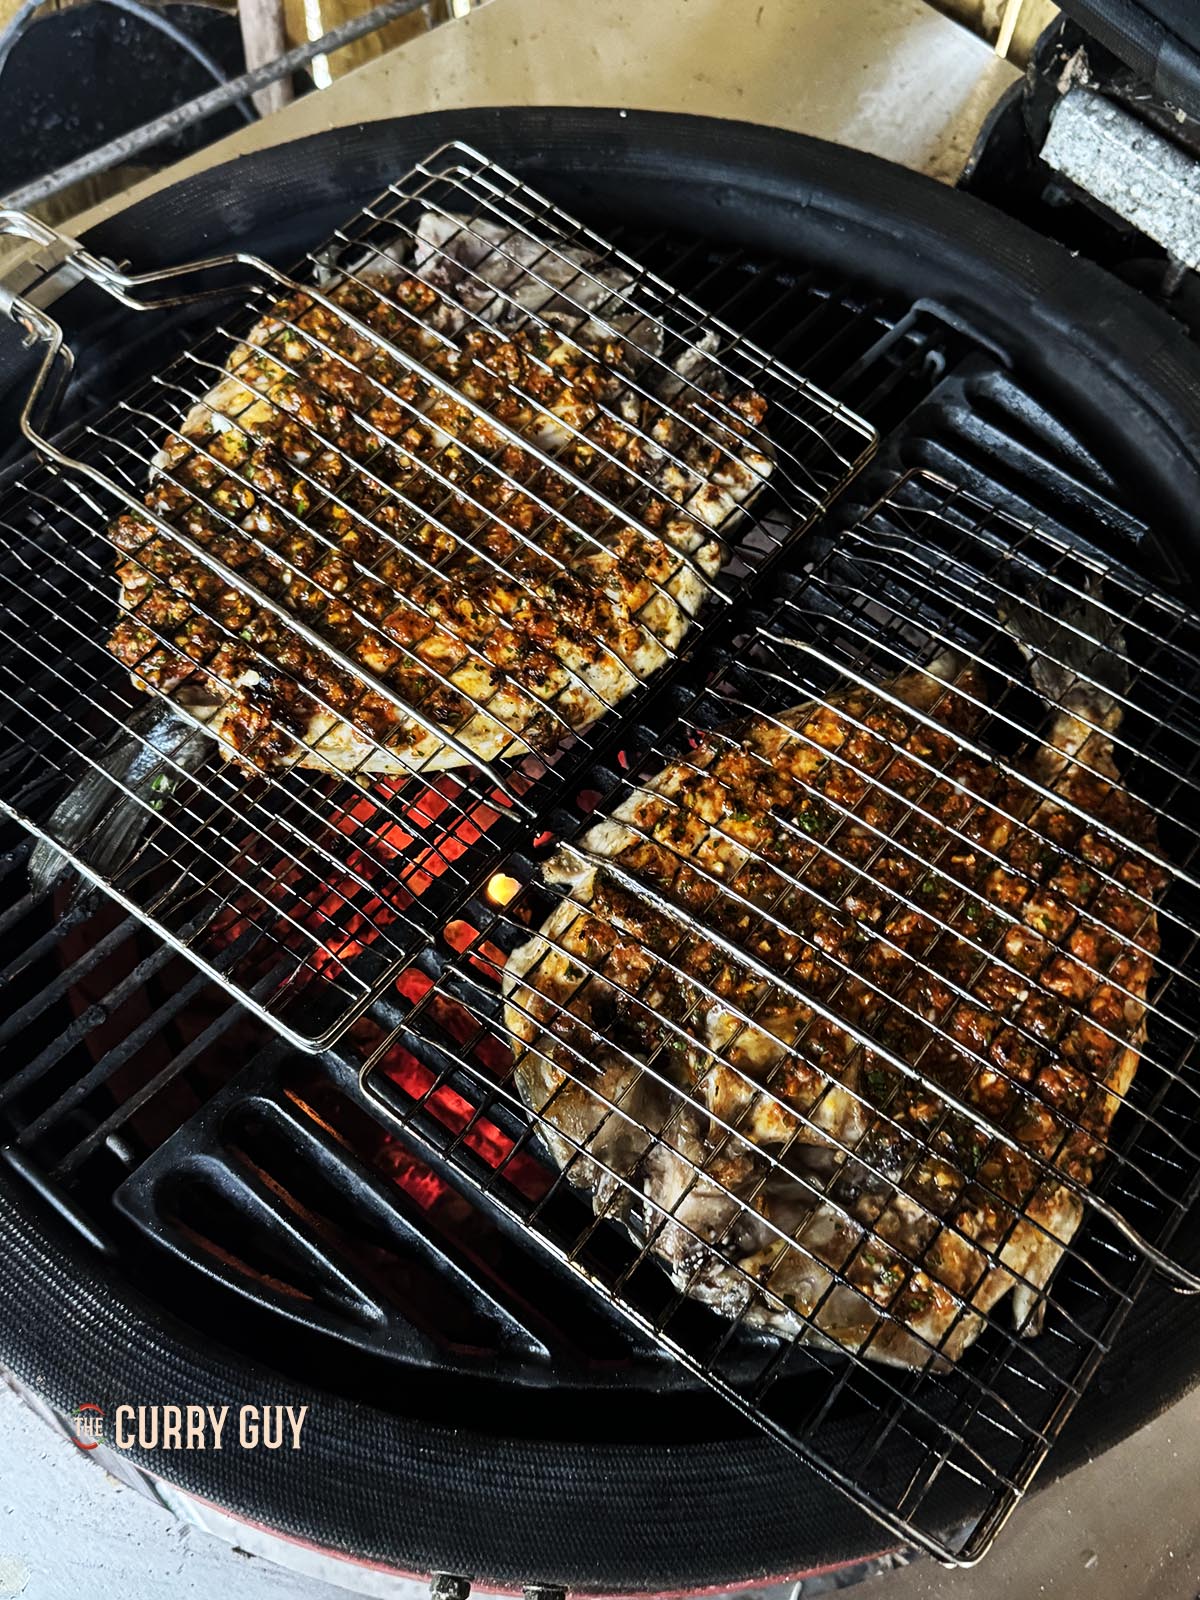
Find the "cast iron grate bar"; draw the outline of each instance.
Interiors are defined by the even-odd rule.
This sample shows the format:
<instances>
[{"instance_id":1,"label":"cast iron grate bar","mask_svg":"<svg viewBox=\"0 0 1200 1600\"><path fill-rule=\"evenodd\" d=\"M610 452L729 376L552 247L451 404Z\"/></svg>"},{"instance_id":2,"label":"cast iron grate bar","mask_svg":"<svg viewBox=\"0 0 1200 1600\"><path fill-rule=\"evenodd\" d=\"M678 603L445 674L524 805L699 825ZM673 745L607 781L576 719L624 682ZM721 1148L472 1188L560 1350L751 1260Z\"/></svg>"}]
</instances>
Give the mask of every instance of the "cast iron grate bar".
<instances>
[{"instance_id":1,"label":"cast iron grate bar","mask_svg":"<svg viewBox=\"0 0 1200 1600\"><path fill-rule=\"evenodd\" d=\"M200 1269L249 1301L306 1324L311 1320L358 1348L429 1367L459 1334L486 1368L513 1364L540 1384L552 1359L560 1381L584 1374L595 1338L574 1340L596 1310L587 1296L574 1305L571 1285L505 1269L480 1255L460 1229L440 1220L439 1205L409 1200L380 1169L361 1158L336 1112L322 1102L286 1051L270 1046L118 1186L114 1198L119 1213L139 1226L158 1251ZM623 1338L615 1350L624 1382L663 1384L661 1353ZM354 1096L358 1068L336 1054L320 1057L327 1097L337 1084ZM427 1186L474 1193L452 1169L437 1169L442 1176L421 1180ZM487 1207L493 1228L498 1220L523 1256L524 1236L501 1211ZM297 1304L295 1285L307 1286L309 1299ZM303 1258L298 1253L297 1227L305 1233ZM228 1207L225 1217L211 1204L215 1196ZM461 1222L461 1202L446 1214ZM345 1282L352 1281L358 1294L347 1298ZM639 1369L630 1370L630 1353L638 1355Z\"/></svg>"}]
</instances>

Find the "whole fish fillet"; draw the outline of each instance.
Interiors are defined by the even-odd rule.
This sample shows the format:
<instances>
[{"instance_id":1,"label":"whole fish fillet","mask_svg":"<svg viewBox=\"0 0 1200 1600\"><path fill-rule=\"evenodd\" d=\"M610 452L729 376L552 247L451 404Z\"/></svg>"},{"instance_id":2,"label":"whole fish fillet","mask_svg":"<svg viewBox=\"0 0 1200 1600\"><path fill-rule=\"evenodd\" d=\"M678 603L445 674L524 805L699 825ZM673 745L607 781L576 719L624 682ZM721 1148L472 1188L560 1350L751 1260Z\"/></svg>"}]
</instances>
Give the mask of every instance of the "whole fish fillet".
<instances>
[{"instance_id":1,"label":"whole fish fillet","mask_svg":"<svg viewBox=\"0 0 1200 1600\"><path fill-rule=\"evenodd\" d=\"M619 332L633 323L567 315L557 289L511 304L488 287L475 238L473 319L451 304L442 291L455 270L444 230L414 266L378 260L330 286L334 312L300 292L276 302L159 451L145 506L232 567L249 588L233 585L146 516L131 511L113 521L122 614L109 643L140 686L172 697L250 768L296 764L363 774L427 771L547 750L591 725L666 661L682 640L731 551L731 522L772 470L760 427L767 407L760 395L723 386L695 352L685 369L653 363ZM418 368L386 352L375 334L402 350ZM294 616L316 632L315 642L288 624ZM503 288L521 276L505 256ZM330 645L368 678L331 657Z\"/></svg>"},{"instance_id":2,"label":"whole fish fillet","mask_svg":"<svg viewBox=\"0 0 1200 1600\"><path fill-rule=\"evenodd\" d=\"M918 1368L957 1360L1006 1294L1021 1332L1039 1329L1046 1285L1082 1219L1080 1196L1104 1156L1112 1121L1137 1069L1157 935L1153 902L1167 875L1138 848L1154 849L1153 817L1122 789L1111 737L1121 715L1113 697L1056 665L1052 652L1065 634L1031 611L1009 623L1025 639L1036 684L1057 705L1047 732L1014 775L965 748L984 720L982 674L949 654L876 688L855 685L777 716L755 714L707 736L552 859L544 875L567 892L538 932L506 964L506 1023L516 1039L515 1077L556 1163L651 1246L681 1290L735 1317L891 1364Z\"/></svg>"}]
</instances>

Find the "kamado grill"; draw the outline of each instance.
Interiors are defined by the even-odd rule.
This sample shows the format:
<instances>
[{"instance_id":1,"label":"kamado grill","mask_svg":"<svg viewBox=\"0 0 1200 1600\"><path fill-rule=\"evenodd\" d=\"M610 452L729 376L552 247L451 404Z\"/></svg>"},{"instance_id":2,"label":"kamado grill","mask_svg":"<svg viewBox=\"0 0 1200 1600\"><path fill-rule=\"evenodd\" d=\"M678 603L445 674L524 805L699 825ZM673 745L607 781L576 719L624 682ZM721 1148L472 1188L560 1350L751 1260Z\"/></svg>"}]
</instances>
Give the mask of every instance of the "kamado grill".
<instances>
[{"instance_id":1,"label":"kamado grill","mask_svg":"<svg viewBox=\"0 0 1200 1600\"><path fill-rule=\"evenodd\" d=\"M84 1400L218 1404L269 1395L312 1407L305 1452L284 1462L189 1452L164 1469L179 1488L284 1535L391 1569L604 1592L688 1589L810 1571L905 1542L960 1562L982 1554L1044 1460L1060 1471L1129 1431L1194 1381L1188 1349L1198 1257L1186 1219L1196 1193L1194 780L1200 652L1190 581L1200 502L1200 360L1180 326L1117 281L970 199L852 153L764 129L639 113L499 110L383 123L270 151L142 201L72 248L48 233L13 311L36 338L6 350L11 439L21 407L41 460L12 451L1 508L0 800L10 817L4 866L2 1350L16 1376L64 1414ZM1003 623L1023 606L1066 615L1082 595L1107 618L1093 669L1123 710L1113 735L1121 782L1155 824L1098 875L1137 855L1164 883L1134 891L1158 927L1141 1061L1090 1181L1040 1157L1032 1179L1062 1182L1084 1218L1047 1290L1034 1281L1021 1338L1003 1300L953 1364L919 1331L920 1371L829 1333L820 1306L851 1283L857 1251L891 1248L870 1229L809 1306L781 1300L766 1273L716 1310L688 1292L725 1241L707 1236L671 1277L658 1247L677 1215L643 1190L645 1149L607 1167L602 1144L577 1143L514 1071L564 890L547 866L563 848L596 863L588 829L659 772L738 723L891 681L951 649L986 681L965 746L1004 770L1045 733L1047 709ZM560 336L570 307L636 352L624 379L685 432L708 427L731 461L755 444L755 492L725 520L701 526L657 586L660 600L706 538L729 546L725 565L699 574L705 602L659 662L593 725L355 787L340 770L181 757L196 719L146 735L127 667L105 648L117 614L108 521L141 508L157 452L295 276L319 304L374 261L411 260L419 216L434 212L454 231L503 224L501 281L476 259L441 290L483 328L500 304ZM541 511L601 546L612 521L643 515L650 485L602 450L569 470L544 446ZM878 825L865 877L888 846L922 866L919 880L879 880L938 934L956 930L987 957L937 866L962 835L935 812L923 852ZM83 775L107 770L120 800L131 727L148 755L131 786L143 811L133 854L106 856L104 826L67 841L62 801ZM597 1061L631 1037L578 1013L555 1063L604 1120L639 1116L597 1089ZM958 1117L992 1150L1025 1148L1011 1129L939 1079L937 1112L904 1157ZM615 858L601 869L785 991L798 980L673 907ZM657 1034L639 1069L670 1092L672 1040L696 1046L686 1018L634 998ZM21 823L74 850L87 878L30 890L30 839ZM894 1080L920 1084L923 1058L861 1030L854 1038ZM838 1162L855 1157L815 1100L797 1113ZM939 779L935 716L907 707L931 738L917 811ZM734 389L761 393L766 410L738 432L726 403ZM428 362L377 336L375 349L427 384ZM199 537L188 553L226 580L234 570ZM911 1013L927 1052L946 1038L937 1016ZM803 1162L786 1171L811 1196L832 1194ZM832 815L810 853L837 859ZM479 451L478 493L503 470ZM77 364L65 386L57 324ZM220 256L201 276L162 270ZM661 1145L677 1110L643 1134Z\"/></svg>"}]
</instances>

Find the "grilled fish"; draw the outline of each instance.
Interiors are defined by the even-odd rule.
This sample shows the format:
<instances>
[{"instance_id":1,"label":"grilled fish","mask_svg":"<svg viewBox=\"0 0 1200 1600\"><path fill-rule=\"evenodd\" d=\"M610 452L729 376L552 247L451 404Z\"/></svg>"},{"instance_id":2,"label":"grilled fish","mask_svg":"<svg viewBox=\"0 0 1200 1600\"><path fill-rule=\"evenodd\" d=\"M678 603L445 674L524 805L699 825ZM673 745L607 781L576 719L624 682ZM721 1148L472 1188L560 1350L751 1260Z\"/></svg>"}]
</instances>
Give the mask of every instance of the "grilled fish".
<instances>
[{"instance_id":1,"label":"grilled fish","mask_svg":"<svg viewBox=\"0 0 1200 1600\"><path fill-rule=\"evenodd\" d=\"M357 776L437 771L470 761L542 752L590 726L677 649L731 551L739 514L774 470L761 395L732 389L712 362L716 340L708 334L668 362L661 328L629 303L630 274L573 245L556 251L495 224L430 212L419 217L411 261L380 252L322 284L340 310L333 314L303 294L280 301L234 350L224 373L157 453L146 508L113 521L122 614L108 643L139 687L158 694L53 811L46 831L108 877L130 856L163 789L201 768L218 738L225 754L259 771L294 764ZM162 530L154 518L183 530L239 573L250 592L229 583ZM47 893L66 864L55 846L43 840L29 861L33 890ZM438 376L437 384L384 351L379 335ZM336 662L325 643L381 684L382 692ZM317 632L316 645L286 624L289 612ZM284 618L254 601L256 588L283 608Z\"/></svg>"},{"instance_id":2,"label":"grilled fish","mask_svg":"<svg viewBox=\"0 0 1200 1600\"><path fill-rule=\"evenodd\" d=\"M545 751L594 724L677 649L731 551L730 524L772 470L761 429L766 403L757 393L696 385L702 355L684 372L652 361L613 323L563 312L561 295L544 286L528 305L489 290L476 239L472 271L486 299L472 319L446 300L432 263L451 263L444 233L439 253L425 240L424 273L382 259L336 280L327 292L336 312L301 292L281 299L234 351L226 374L194 407L160 452L145 507L113 521L122 614L109 644L140 686L171 696L249 768L296 764L363 774L429 771ZM153 519L183 530L240 575L236 586L184 548ZM498 288L509 289L515 270L501 253Z\"/></svg>"},{"instance_id":3,"label":"grilled fish","mask_svg":"<svg viewBox=\"0 0 1200 1600\"><path fill-rule=\"evenodd\" d=\"M960 1357L1007 1294L1020 1332L1038 1331L1047 1283L1082 1220L1081 1194L1104 1156L1111 1123L1136 1072L1158 934L1153 902L1164 886L1152 815L1122 788L1112 741L1122 715L1118 698L1061 663L1082 632L1120 648L1086 600L1066 628L1020 605L1005 620L1028 654L1035 686L1055 708L1046 735L1014 770L978 754L988 686L977 667L948 653L885 684L857 683L776 716L756 713L709 734L551 860L544 876L566 892L543 926L509 958L504 987L518 1083L553 1158L594 1201L650 1244L680 1290L750 1323L903 1367L942 1366Z\"/></svg>"}]
</instances>

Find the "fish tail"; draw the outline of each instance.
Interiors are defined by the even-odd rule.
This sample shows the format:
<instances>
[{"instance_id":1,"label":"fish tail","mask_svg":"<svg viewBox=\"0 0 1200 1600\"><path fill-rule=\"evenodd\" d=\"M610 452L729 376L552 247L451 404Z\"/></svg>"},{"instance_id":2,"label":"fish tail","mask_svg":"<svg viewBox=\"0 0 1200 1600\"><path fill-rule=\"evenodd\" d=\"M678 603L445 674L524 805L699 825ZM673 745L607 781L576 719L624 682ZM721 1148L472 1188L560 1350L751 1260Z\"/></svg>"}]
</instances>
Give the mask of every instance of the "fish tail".
<instances>
[{"instance_id":1,"label":"fish tail","mask_svg":"<svg viewBox=\"0 0 1200 1600\"><path fill-rule=\"evenodd\" d=\"M1080 593L1042 605L1047 593L1033 594L1029 600L1003 600L997 607L999 618L1026 658L1034 686L1045 699L1068 715L1111 732L1120 724L1129 676L1124 635L1120 618L1100 601L1100 580L1095 579Z\"/></svg>"},{"instance_id":2,"label":"fish tail","mask_svg":"<svg viewBox=\"0 0 1200 1600\"><path fill-rule=\"evenodd\" d=\"M38 897L48 894L71 867L66 851L82 860L98 876L111 879L129 862L169 788L197 770L211 748L211 737L200 728L189 728L167 701L154 697L134 712L97 760L59 802L44 825L47 837L40 839L29 856L28 871L31 889Z\"/></svg>"}]
</instances>

